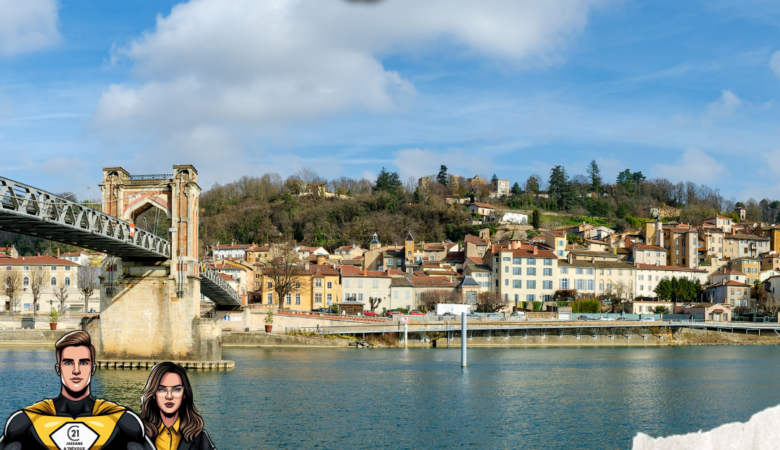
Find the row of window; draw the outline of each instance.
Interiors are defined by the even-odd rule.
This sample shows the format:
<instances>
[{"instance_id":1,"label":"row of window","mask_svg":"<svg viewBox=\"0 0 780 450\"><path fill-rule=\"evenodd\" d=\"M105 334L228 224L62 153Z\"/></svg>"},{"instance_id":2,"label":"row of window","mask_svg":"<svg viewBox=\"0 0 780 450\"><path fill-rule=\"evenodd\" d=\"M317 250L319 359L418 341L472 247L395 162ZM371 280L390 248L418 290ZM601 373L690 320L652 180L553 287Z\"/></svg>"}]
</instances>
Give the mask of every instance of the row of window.
<instances>
[{"instance_id":1,"label":"row of window","mask_svg":"<svg viewBox=\"0 0 780 450\"><path fill-rule=\"evenodd\" d=\"M323 283L323 280L319 278L315 278L317 279L314 279L314 283L315 287L322 287ZM330 281L329 280L326 284L326 288L328 289L332 289L332 282Z\"/></svg>"},{"instance_id":2,"label":"row of window","mask_svg":"<svg viewBox=\"0 0 780 450\"><path fill-rule=\"evenodd\" d=\"M25 276L23 279L23 285L26 287L30 285L30 281L29 277ZM55 277L51 277L50 282L51 286L57 286L57 278ZM70 286L71 284L71 279L67 276L64 280L65 286Z\"/></svg>"},{"instance_id":3,"label":"row of window","mask_svg":"<svg viewBox=\"0 0 780 450\"><path fill-rule=\"evenodd\" d=\"M504 256L503 259L504 262L511 262L516 265L522 265L523 258L519 257L512 257ZM527 265L536 265L537 258L532 258L525 258L527 261ZM543 258L543 265L548 266L552 266L552 258Z\"/></svg>"},{"instance_id":4,"label":"row of window","mask_svg":"<svg viewBox=\"0 0 780 450\"><path fill-rule=\"evenodd\" d=\"M51 266L50 269L52 271L56 271L58 270L58 266ZM64 270L66 271L70 271L71 270L71 266L64 266ZM13 266L6 266L6 270L9 271L13 270ZM30 270L30 266L23 266L23 270L28 271Z\"/></svg>"},{"instance_id":5,"label":"row of window","mask_svg":"<svg viewBox=\"0 0 780 450\"><path fill-rule=\"evenodd\" d=\"M350 279L348 278L344 278L343 281L343 286L348 288L349 286L350 288ZM379 280L375 279L373 280L372 281L372 287L377 288L379 287ZM362 289L363 285L363 279L358 279L357 282L357 287Z\"/></svg>"},{"instance_id":6,"label":"row of window","mask_svg":"<svg viewBox=\"0 0 780 450\"><path fill-rule=\"evenodd\" d=\"M527 267L526 270L526 275L531 276L537 276L536 268ZM522 275L522 268L518 267L513 267L512 275ZM543 276L553 276L552 269L550 268L544 268L543 271ZM509 273L509 267L505 265L505 273Z\"/></svg>"}]
</instances>

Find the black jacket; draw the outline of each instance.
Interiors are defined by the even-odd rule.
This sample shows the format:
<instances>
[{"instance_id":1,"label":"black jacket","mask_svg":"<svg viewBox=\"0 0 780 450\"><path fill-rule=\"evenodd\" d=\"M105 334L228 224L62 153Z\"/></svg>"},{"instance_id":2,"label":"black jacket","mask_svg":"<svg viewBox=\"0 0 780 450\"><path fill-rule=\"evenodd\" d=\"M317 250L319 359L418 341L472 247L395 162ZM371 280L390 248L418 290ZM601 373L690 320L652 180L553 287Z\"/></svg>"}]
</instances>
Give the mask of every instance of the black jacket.
<instances>
[{"instance_id":1,"label":"black jacket","mask_svg":"<svg viewBox=\"0 0 780 450\"><path fill-rule=\"evenodd\" d=\"M200 434L191 442L187 442L182 439L179 444L178 450L216 450L216 448L210 439L208 433L203 429Z\"/></svg>"}]
</instances>

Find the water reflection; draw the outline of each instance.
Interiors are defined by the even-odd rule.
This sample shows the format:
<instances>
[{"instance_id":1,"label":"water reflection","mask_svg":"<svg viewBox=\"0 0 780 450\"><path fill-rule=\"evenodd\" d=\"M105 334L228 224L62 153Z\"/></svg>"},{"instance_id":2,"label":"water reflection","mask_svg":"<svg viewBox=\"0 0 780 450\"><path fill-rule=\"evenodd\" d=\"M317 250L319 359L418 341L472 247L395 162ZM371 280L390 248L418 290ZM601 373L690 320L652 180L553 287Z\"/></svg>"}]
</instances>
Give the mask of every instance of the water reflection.
<instances>
[{"instance_id":1,"label":"water reflection","mask_svg":"<svg viewBox=\"0 0 780 450\"><path fill-rule=\"evenodd\" d=\"M468 369L461 370L459 349L226 349L225 357L236 361L237 368L229 372L193 372L190 377L207 429L220 449L288 448L422 448L467 447L492 448L626 448L638 430L657 436L708 429L732 420L747 420L752 414L777 403L780 385L776 378L780 346L736 347L632 348L470 348ZM5 380L0 401L0 413L5 418L16 409L57 393L60 385L54 370L54 352L48 348L0 347L0 377ZM141 371L99 371L94 382L95 394L139 410L141 391L149 372Z\"/></svg>"}]
</instances>

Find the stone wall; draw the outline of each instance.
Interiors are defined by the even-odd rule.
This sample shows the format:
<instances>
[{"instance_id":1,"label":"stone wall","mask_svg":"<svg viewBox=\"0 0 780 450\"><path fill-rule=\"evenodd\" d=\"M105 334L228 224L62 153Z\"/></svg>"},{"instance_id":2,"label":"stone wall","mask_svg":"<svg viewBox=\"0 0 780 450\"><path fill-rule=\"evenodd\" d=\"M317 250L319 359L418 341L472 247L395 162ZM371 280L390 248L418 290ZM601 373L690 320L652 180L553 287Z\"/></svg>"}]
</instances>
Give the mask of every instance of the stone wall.
<instances>
[{"instance_id":1,"label":"stone wall","mask_svg":"<svg viewBox=\"0 0 780 450\"><path fill-rule=\"evenodd\" d=\"M50 344L53 351L54 349L53 344L64 335L70 331L58 330L54 331L50 330L26 330L0 330L0 341L4 344L14 343L19 344L28 344L32 343L45 345Z\"/></svg>"},{"instance_id":2,"label":"stone wall","mask_svg":"<svg viewBox=\"0 0 780 450\"><path fill-rule=\"evenodd\" d=\"M347 347L352 340L344 339L310 338L308 337L250 332L227 332L223 334L223 345L226 347Z\"/></svg>"}]
</instances>

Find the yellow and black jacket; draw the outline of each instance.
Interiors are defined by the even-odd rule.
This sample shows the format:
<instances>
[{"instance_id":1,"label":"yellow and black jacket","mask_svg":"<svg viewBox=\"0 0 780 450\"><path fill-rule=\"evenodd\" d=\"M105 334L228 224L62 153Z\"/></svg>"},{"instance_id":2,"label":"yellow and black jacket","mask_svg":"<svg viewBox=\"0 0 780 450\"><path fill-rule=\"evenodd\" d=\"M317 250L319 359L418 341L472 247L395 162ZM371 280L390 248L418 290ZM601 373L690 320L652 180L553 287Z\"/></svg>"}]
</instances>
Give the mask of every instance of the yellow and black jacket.
<instances>
[{"instance_id":1,"label":"yellow and black jacket","mask_svg":"<svg viewBox=\"0 0 780 450\"><path fill-rule=\"evenodd\" d=\"M104 400L96 400L90 397L75 402L61 396L54 399L47 399L14 413L8 421L0 442L0 450L40 449L53 450L113 450L124 449L153 450L150 440L145 439L142 422L135 414L124 407Z\"/></svg>"}]
</instances>

